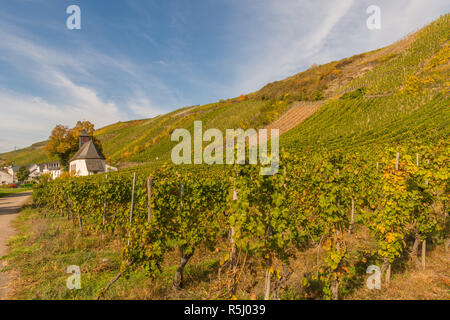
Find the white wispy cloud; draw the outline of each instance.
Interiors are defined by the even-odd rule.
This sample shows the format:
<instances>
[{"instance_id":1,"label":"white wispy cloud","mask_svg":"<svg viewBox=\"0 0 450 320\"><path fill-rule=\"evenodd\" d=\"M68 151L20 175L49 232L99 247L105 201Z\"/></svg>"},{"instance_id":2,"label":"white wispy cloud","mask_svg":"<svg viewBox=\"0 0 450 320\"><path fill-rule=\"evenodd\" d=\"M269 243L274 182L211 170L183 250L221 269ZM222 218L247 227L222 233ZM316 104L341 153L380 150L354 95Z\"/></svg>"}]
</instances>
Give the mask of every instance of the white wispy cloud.
<instances>
[{"instance_id":1,"label":"white wispy cloud","mask_svg":"<svg viewBox=\"0 0 450 320\"><path fill-rule=\"evenodd\" d=\"M227 91L232 96L257 90L269 82L280 80L306 69L313 63L321 64L385 46L394 42L450 11L450 3L446 0L401 0L397 1L381 0L375 2L371 0L342 0L338 1L316 0L285 0L281 1L235 1L240 13L232 22L229 34L236 34L240 41L239 45L233 47L231 54L235 60L235 82ZM367 13L366 8L374 3L381 8L381 30L368 30L366 26Z\"/></svg>"},{"instance_id":2,"label":"white wispy cloud","mask_svg":"<svg viewBox=\"0 0 450 320\"><path fill-rule=\"evenodd\" d=\"M26 89L19 91L0 86L0 109L2 114L0 124L0 135L4 137L0 143L0 152L11 150L15 146L24 147L40 140L47 138L52 128L57 124L72 126L79 120L88 120L94 123L97 128L122 120L127 120L132 117L151 116L158 112L140 88L135 88L140 83L149 84L159 90L169 90L165 84L149 74L144 79L140 79L139 67L125 59L118 60L101 52L87 48L83 48L76 54L72 54L40 45L27 38L19 31L0 27L0 60L8 64L26 80L25 86L32 83L37 87L43 89L43 94L29 94ZM120 107L117 102L106 98L91 85L76 83L73 78L75 74L90 84L101 84L103 80L94 73L100 65L136 80L132 85L135 91L140 92L138 97L125 98ZM48 98L45 93L51 92Z\"/></svg>"},{"instance_id":3,"label":"white wispy cloud","mask_svg":"<svg viewBox=\"0 0 450 320\"><path fill-rule=\"evenodd\" d=\"M127 103L129 107L132 111L135 116L139 118L151 118L161 114L167 113L167 111L162 108L156 106L151 102L149 98L142 94L142 92L137 91L133 97Z\"/></svg>"},{"instance_id":4,"label":"white wispy cloud","mask_svg":"<svg viewBox=\"0 0 450 320\"><path fill-rule=\"evenodd\" d=\"M246 54L251 54L252 58L246 57L244 65L240 64L237 71L236 88L231 89L236 94L241 90L255 91L268 82L283 78L300 71L299 69L312 57L318 53L335 27L353 6L355 2L354 0L333 1L308 1L287 0L267 2L265 6L258 7L250 6L249 11L258 10L253 14L258 16L258 22L263 23L260 28L248 32L247 36L250 40L246 45ZM243 27L241 22L238 27Z\"/></svg>"}]
</instances>

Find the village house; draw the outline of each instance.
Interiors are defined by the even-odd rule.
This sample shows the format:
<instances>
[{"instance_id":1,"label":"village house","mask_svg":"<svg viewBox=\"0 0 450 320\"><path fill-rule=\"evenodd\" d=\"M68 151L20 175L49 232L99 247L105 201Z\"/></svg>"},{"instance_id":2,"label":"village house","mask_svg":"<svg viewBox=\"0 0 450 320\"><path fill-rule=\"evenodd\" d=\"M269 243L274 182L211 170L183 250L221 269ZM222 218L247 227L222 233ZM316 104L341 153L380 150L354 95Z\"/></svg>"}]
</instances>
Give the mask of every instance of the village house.
<instances>
[{"instance_id":1,"label":"village house","mask_svg":"<svg viewBox=\"0 0 450 320\"><path fill-rule=\"evenodd\" d=\"M43 169L44 171L45 164L32 164L27 167L30 173L28 178L27 180L31 182L37 180L43 173Z\"/></svg>"},{"instance_id":2,"label":"village house","mask_svg":"<svg viewBox=\"0 0 450 320\"><path fill-rule=\"evenodd\" d=\"M111 171L116 171L117 169L106 164L106 160L103 154L97 148L89 135L83 130L79 138L79 149L75 155L72 158L70 162L70 175L84 176Z\"/></svg>"},{"instance_id":3,"label":"village house","mask_svg":"<svg viewBox=\"0 0 450 320\"><path fill-rule=\"evenodd\" d=\"M42 174L50 174L52 177L52 179L55 179L59 177L62 173L62 169L60 164L58 161L54 161L52 162L48 162L43 164L43 167Z\"/></svg>"},{"instance_id":4,"label":"village house","mask_svg":"<svg viewBox=\"0 0 450 320\"><path fill-rule=\"evenodd\" d=\"M0 169L0 185L7 185L12 184L18 181L17 180L17 179L6 170L2 169Z\"/></svg>"},{"instance_id":5,"label":"village house","mask_svg":"<svg viewBox=\"0 0 450 320\"><path fill-rule=\"evenodd\" d=\"M17 166L11 165L7 167L0 168L0 185L7 185L11 184L16 183L18 182L17 178L17 174L19 167Z\"/></svg>"},{"instance_id":6,"label":"village house","mask_svg":"<svg viewBox=\"0 0 450 320\"><path fill-rule=\"evenodd\" d=\"M11 166L6 167L6 170L8 174L14 177L16 177L16 175L19 169L19 166L9 165Z\"/></svg>"}]
</instances>

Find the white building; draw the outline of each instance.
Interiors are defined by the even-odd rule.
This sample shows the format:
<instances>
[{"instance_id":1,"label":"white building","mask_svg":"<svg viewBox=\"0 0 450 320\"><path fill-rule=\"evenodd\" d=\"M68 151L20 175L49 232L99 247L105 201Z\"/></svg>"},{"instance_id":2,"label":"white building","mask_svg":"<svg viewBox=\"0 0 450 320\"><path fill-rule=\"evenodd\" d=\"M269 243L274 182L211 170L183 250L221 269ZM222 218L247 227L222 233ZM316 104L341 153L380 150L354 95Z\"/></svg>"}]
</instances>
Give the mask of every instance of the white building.
<instances>
[{"instance_id":1,"label":"white building","mask_svg":"<svg viewBox=\"0 0 450 320\"><path fill-rule=\"evenodd\" d=\"M43 168L42 173L45 174L51 174L53 180L57 178L62 174L62 170L59 162L58 161L54 161L52 162L48 162L43 164Z\"/></svg>"},{"instance_id":2,"label":"white building","mask_svg":"<svg viewBox=\"0 0 450 320\"><path fill-rule=\"evenodd\" d=\"M0 185L8 185L16 182L16 178L15 180L14 177L5 170L1 170L0 168Z\"/></svg>"},{"instance_id":3,"label":"white building","mask_svg":"<svg viewBox=\"0 0 450 320\"><path fill-rule=\"evenodd\" d=\"M106 165L106 161L104 156L97 148L94 143L91 139L87 134L85 130L83 130L79 138L79 149L77 153L73 156L70 162L70 174L72 175L85 176L94 174L101 173L111 170Z\"/></svg>"},{"instance_id":4,"label":"white building","mask_svg":"<svg viewBox=\"0 0 450 320\"><path fill-rule=\"evenodd\" d=\"M39 176L43 174L44 166L44 164L32 164L27 167L30 173L28 179L28 181L38 180Z\"/></svg>"},{"instance_id":5,"label":"white building","mask_svg":"<svg viewBox=\"0 0 450 320\"><path fill-rule=\"evenodd\" d=\"M12 176L15 177L16 177L16 175L19 169L19 166L16 166L12 165L8 167L6 167L6 169L7 173Z\"/></svg>"}]
</instances>

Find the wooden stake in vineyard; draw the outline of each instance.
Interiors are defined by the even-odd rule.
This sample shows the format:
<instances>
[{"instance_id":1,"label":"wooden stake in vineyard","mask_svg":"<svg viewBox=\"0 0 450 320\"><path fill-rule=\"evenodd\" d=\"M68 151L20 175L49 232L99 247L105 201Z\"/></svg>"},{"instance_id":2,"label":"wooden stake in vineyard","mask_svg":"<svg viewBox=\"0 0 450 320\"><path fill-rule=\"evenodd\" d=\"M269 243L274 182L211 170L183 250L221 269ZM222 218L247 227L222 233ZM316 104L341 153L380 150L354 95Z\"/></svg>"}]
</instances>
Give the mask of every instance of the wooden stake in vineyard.
<instances>
[{"instance_id":1,"label":"wooden stake in vineyard","mask_svg":"<svg viewBox=\"0 0 450 320\"><path fill-rule=\"evenodd\" d=\"M230 230L230 253L229 258L231 269L231 283L228 284L228 289L231 294L231 295L235 295L237 286L236 280L237 272L237 265L236 248L235 239L234 241L235 234L235 230L233 226L232 226ZM237 189L233 189L233 201L237 201L238 199L238 191Z\"/></svg>"},{"instance_id":2,"label":"wooden stake in vineyard","mask_svg":"<svg viewBox=\"0 0 450 320\"><path fill-rule=\"evenodd\" d=\"M353 227L355 220L354 212L355 213L354 199L352 197L351 204L351 220L349 228L349 234L351 234L353 230Z\"/></svg>"},{"instance_id":3,"label":"wooden stake in vineyard","mask_svg":"<svg viewBox=\"0 0 450 320\"><path fill-rule=\"evenodd\" d=\"M192 256L193 255L192 253L188 254L185 254L185 252L182 246L179 247L180 264L175 274L174 279L173 286L177 289L181 289L183 285L183 272L184 268L188 261ZM184 205L183 206L184 188L184 183L181 183L180 188L181 186L180 195L180 214L182 214Z\"/></svg>"},{"instance_id":4,"label":"wooden stake in vineyard","mask_svg":"<svg viewBox=\"0 0 450 320\"><path fill-rule=\"evenodd\" d=\"M147 187L148 205L148 215L147 220L150 225L152 219L151 202L152 184L152 177L149 177L147 181Z\"/></svg>"},{"instance_id":5,"label":"wooden stake in vineyard","mask_svg":"<svg viewBox=\"0 0 450 320\"><path fill-rule=\"evenodd\" d=\"M422 269L425 270L426 264L426 240L425 238L422 242L422 260L421 258L422 265Z\"/></svg>"},{"instance_id":6,"label":"wooden stake in vineyard","mask_svg":"<svg viewBox=\"0 0 450 320\"><path fill-rule=\"evenodd\" d=\"M230 234L230 241L231 247L230 252L230 256L229 258L231 263L233 264L235 259L235 251L236 251L234 239L235 232L234 227L231 227ZM237 201L238 199L238 191L237 189L233 189L233 201Z\"/></svg>"},{"instance_id":7,"label":"wooden stake in vineyard","mask_svg":"<svg viewBox=\"0 0 450 320\"><path fill-rule=\"evenodd\" d=\"M104 231L106 223L106 214L107 196L106 191L105 189L104 202L103 211L102 228L102 242L104 239ZM108 176L106 173L105 178L106 181L108 177Z\"/></svg>"},{"instance_id":8,"label":"wooden stake in vineyard","mask_svg":"<svg viewBox=\"0 0 450 320\"><path fill-rule=\"evenodd\" d=\"M130 215L130 225L132 222L134 206L134 202L135 186L136 178L136 174L134 171L133 175L132 190L131 206Z\"/></svg>"},{"instance_id":9,"label":"wooden stake in vineyard","mask_svg":"<svg viewBox=\"0 0 450 320\"><path fill-rule=\"evenodd\" d=\"M130 213L130 217L129 222L131 227L132 222L134 206L134 200L135 186L136 178L136 174L134 171L133 175L132 190L131 206ZM130 238L128 238L128 246L130 243ZM130 237L130 233L129 231L129 235Z\"/></svg>"},{"instance_id":10,"label":"wooden stake in vineyard","mask_svg":"<svg viewBox=\"0 0 450 320\"><path fill-rule=\"evenodd\" d=\"M391 264L390 262L386 262L388 263L387 266L385 280L387 288L388 287L390 286L391 269Z\"/></svg>"},{"instance_id":11,"label":"wooden stake in vineyard","mask_svg":"<svg viewBox=\"0 0 450 320\"><path fill-rule=\"evenodd\" d=\"M79 212L77 212L79 223L80 232L82 233L83 231L83 225L81 216Z\"/></svg>"},{"instance_id":12,"label":"wooden stake in vineyard","mask_svg":"<svg viewBox=\"0 0 450 320\"><path fill-rule=\"evenodd\" d=\"M73 212L71 206L70 198L68 196L67 198L67 202L69 205L69 209L68 207L70 218L70 219L74 225L74 219Z\"/></svg>"},{"instance_id":13,"label":"wooden stake in vineyard","mask_svg":"<svg viewBox=\"0 0 450 320\"><path fill-rule=\"evenodd\" d=\"M264 300L270 300L271 286L271 275L273 271L272 266L273 261L272 260L272 254L269 254L267 258L266 259L266 266L265 283L265 287ZM268 228L267 237L269 240L272 236L271 219L271 215L269 210L268 219Z\"/></svg>"}]
</instances>

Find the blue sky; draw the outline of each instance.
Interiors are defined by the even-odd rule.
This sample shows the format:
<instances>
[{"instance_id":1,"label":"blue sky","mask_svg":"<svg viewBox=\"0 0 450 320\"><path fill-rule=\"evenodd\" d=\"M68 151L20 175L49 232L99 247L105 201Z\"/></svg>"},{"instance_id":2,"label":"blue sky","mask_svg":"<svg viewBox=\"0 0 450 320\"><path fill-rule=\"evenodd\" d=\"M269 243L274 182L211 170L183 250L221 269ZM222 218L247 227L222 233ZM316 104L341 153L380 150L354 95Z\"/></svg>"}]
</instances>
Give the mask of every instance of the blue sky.
<instances>
[{"instance_id":1,"label":"blue sky","mask_svg":"<svg viewBox=\"0 0 450 320\"><path fill-rule=\"evenodd\" d=\"M279 80L304 70L314 63L320 64L388 45L450 11L449 0L410 0L388 1L342 0L338 1L308 0L166 0L162 1L142 0L1 0L0 8L0 152L24 147L47 138L52 128L57 124L73 126L77 120L91 120L98 128L114 122L151 117L182 107L212 102L257 90L268 82ZM81 8L81 30L68 30L66 26L66 8L74 3ZM368 30L366 8L373 3L381 8L381 30Z\"/></svg>"}]
</instances>

